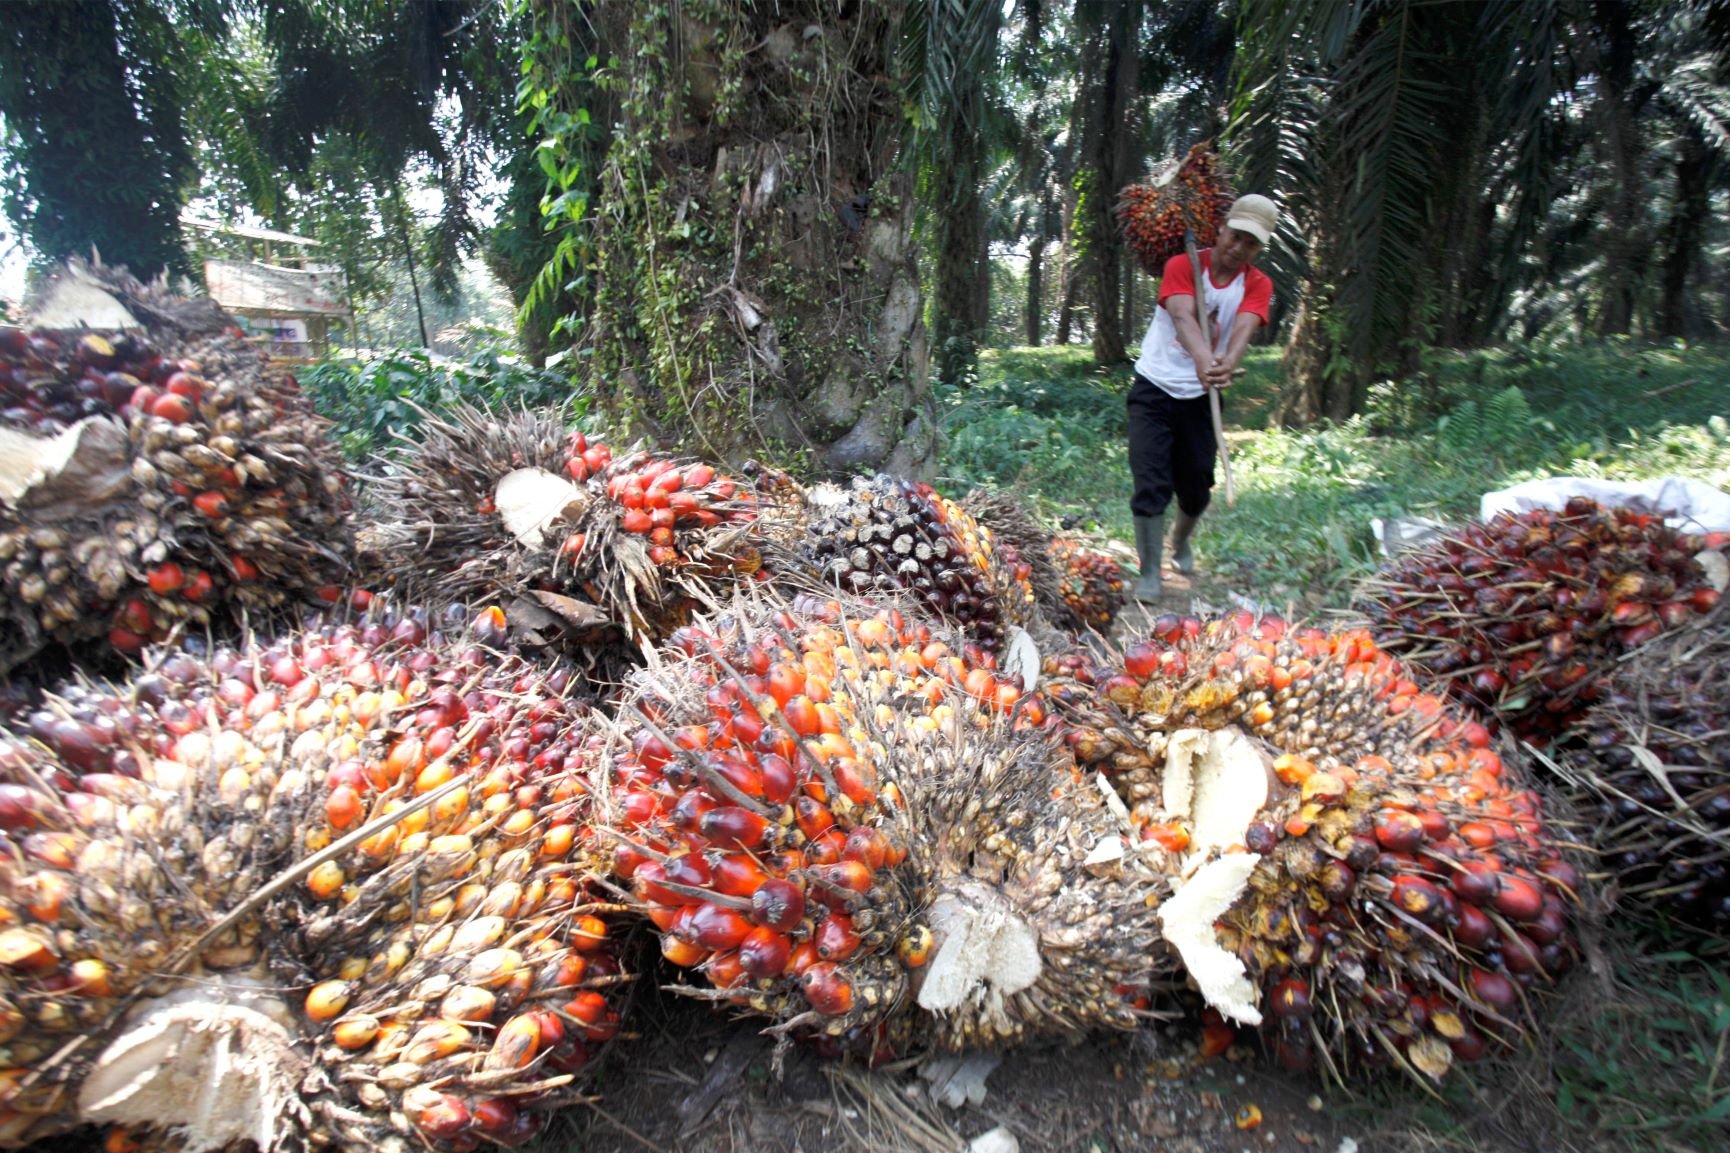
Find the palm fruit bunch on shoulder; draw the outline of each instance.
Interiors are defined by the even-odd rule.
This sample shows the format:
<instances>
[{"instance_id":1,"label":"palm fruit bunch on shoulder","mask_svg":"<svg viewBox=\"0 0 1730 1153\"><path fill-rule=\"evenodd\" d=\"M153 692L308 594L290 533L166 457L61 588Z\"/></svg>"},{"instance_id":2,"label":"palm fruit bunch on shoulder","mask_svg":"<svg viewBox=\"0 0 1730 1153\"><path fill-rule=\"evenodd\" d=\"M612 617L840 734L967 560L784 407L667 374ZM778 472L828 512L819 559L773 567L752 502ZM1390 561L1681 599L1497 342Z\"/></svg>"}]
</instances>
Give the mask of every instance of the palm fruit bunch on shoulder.
<instances>
[{"instance_id":1,"label":"palm fruit bunch on shoulder","mask_svg":"<svg viewBox=\"0 0 1730 1153\"><path fill-rule=\"evenodd\" d=\"M660 931L664 956L693 975L684 991L769 1020L771 1031L877 1056L917 1042L949 1048L1007 1045L1028 1036L1133 1027L1155 970L1153 915L1158 879L1121 848L1124 827L1054 739L1041 701L984 664L965 661L958 633L855 600L799 597L790 605L739 603L727 614L674 634L664 660L636 674L611 743L592 749L599 819L618 836L613 871Z\"/></svg>"},{"instance_id":2,"label":"palm fruit bunch on shoulder","mask_svg":"<svg viewBox=\"0 0 1730 1153\"><path fill-rule=\"evenodd\" d=\"M0 1083L0 1144L11 1147L85 1123L107 1124L188 1153L251 1143L262 1151L308 1148L471 1151L485 1141L512 1146L535 1134L546 1112L567 1100L594 1047L617 1032L621 973L613 914L590 890L597 860L577 756L587 711L568 698L569 670L543 670L474 642L502 631L502 613L487 609L470 637L444 636L415 614L314 628L236 649L168 653L127 684L59 696L57 725L0 740L0 1027L9 1067Z\"/></svg>"},{"instance_id":3,"label":"palm fruit bunch on shoulder","mask_svg":"<svg viewBox=\"0 0 1730 1153\"><path fill-rule=\"evenodd\" d=\"M1119 193L1115 209L1117 221L1131 252L1146 273L1156 276L1163 274L1167 261L1185 251L1185 231L1193 231L1198 248L1213 245L1234 199L1228 178L1209 142L1194 145L1182 160L1171 165L1149 181L1128 185Z\"/></svg>"},{"instance_id":4,"label":"palm fruit bunch on shoulder","mask_svg":"<svg viewBox=\"0 0 1730 1153\"><path fill-rule=\"evenodd\" d=\"M1092 548L1076 537L1057 535L1051 539L1049 554L1053 566L1061 575L1057 593L1069 617L1082 626L1104 631L1110 627L1127 602L1129 581L1121 566L1107 554Z\"/></svg>"},{"instance_id":5,"label":"palm fruit bunch on shoulder","mask_svg":"<svg viewBox=\"0 0 1730 1153\"><path fill-rule=\"evenodd\" d=\"M1240 1024L1259 1025L1278 1059L1292 1069L1320 1067L1335 1078L1389 1064L1439 1080L1453 1064L1513 1043L1532 1023L1532 996L1575 962L1567 911L1579 877L1544 825L1538 797L1493 747L1488 730L1427 693L1363 631L1290 631L1278 620L1242 613L1213 622L1162 616L1151 637L1102 667L1076 655L1049 658L1045 689L1084 768L1099 767L1122 791L1150 854L1177 887L1160 912L1165 936L1213 1008Z\"/></svg>"},{"instance_id":6,"label":"palm fruit bunch on shoulder","mask_svg":"<svg viewBox=\"0 0 1730 1153\"><path fill-rule=\"evenodd\" d=\"M115 270L79 265L78 276L149 320L143 329L104 334L89 330L0 330L0 565L1 673L27 660L47 646L101 640L128 654L184 625L200 628L279 607L346 580L350 557L347 491L328 423L316 415L292 379L241 337L232 320L208 301L178 301Z\"/></svg>"},{"instance_id":7,"label":"palm fruit bunch on shoulder","mask_svg":"<svg viewBox=\"0 0 1730 1153\"><path fill-rule=\"evenodd\" d=\"M1624 654L1710 609L1720 598L1696 557L1706 542L1668 528L1661 517L1573 497L1562 510L1537 509L1470 526L1456 536L1400 554L1388 562L1359 592L1359 607L1371 620L1379 644L1425 673L1441 678L1454 696L1526 740L1542 745L1578 722L1603 692L1606 675Z\"/></svg>"},{"instance_id":8,"label":"palm fruit bunch on shoulder","mask_svg":"<svg viewBox=\"0 0 1730 1153\"><path fill-rule=\"evenodd\" d=\"M1614 668L1604 697L1554 755L1567 782L1573 807L1592 829L1583 838L1595 851L1593 870L1626 914L1671 917L1730 939L1730 609L1721 603L1704 617L1649 643Z\"/></svg>"},{"instance_id":9,"label":"palm fruit bunch on shoulder","mask_svg":"<svg viewBox=\"0 0 1730 1153\"><path fill-rule=\"evenodd\" d=\"M601 653L620 640L659 640L735 580L764 579L758 498L751 486L717 472L712 466L639 451L615 460L611 447L565 428L557 413L496 413L466 405L422 425L422 440L372 493L380 520L365 542L370 567L411 596L480 604L502 600L513 622L524 628L540 625Z\"/></svg>"},{"instance_id":10,"label":"palm fruit bunch on shoulder","mask_svg":"<svg viewBox=\"0 0 1730 1153\"><path fill-rule=\"evenodd\" d=\"M971 640L991 652L1002 646L1010 628L1027 625L1035 605L1031 564L1019 556L1010 559L999 547L995 533L926 483L880 474L853 478L845 489L824 485L809 493L808 523L802 550L805 560L839 591L858 596L907 592L920 609L965 630Z\"/></svg>"}]
</instances>

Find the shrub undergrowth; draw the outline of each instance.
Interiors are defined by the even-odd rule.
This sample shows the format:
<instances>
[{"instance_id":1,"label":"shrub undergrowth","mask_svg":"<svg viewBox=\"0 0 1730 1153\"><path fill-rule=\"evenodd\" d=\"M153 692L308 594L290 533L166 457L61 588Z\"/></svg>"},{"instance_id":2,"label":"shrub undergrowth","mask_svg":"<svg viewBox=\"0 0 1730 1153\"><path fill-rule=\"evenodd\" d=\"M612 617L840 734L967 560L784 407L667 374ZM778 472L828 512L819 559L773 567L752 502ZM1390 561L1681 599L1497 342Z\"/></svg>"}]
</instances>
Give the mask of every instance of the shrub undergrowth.
<instances>
[{"instance_id":1,"label":"shrub undergrowth","mask_svg":"<svg viewBox=\"0 0 1730 1153\"><path fill-rule=\"evenodd\" d=\"M459 402L495 407L551 408L569 404L573 419L586 408L586 397L577 396L575 382L560 372L529 367L483 349L462 361L435 359L420 350L397 350L365 360L330 359L296 373L320 412L335 423L340 445L347 459L359 462L379 453L388 453L397 434L412 437L425 412L435 414Z\"/></svg>"}]
</instances>

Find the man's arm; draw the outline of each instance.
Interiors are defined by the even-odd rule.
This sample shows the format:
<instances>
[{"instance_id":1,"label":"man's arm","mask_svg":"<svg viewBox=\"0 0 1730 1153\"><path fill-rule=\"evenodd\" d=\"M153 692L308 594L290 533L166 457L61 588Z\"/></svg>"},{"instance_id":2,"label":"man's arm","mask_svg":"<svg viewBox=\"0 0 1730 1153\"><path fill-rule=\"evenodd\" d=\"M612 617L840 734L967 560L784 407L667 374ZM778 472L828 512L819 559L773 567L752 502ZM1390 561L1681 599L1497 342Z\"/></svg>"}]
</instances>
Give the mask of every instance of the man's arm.
<instances>
[{"instance_id":1,"label":"man's arm","mask_svg":"<svg viewBox=\"0 0 1730 1153\"><path fill-rule=\"evenodd\" d=\"M1232 376L1243 356L1252 337L1263 321L1257 314L1240 311L1235 318L1225 355L1214 360L1209 370L1202 375L1204 387L1223 388L1231 383Z\"/></svg>"},{"instance_id":2,"label":"man's arm","mask_svg":"<svg viewBox=\"0 0 1730 1153\"><path fill-rule=\"evenodd\" d=\"M1164 304L1171 316L1178 341L1189 354L1196 366L1198 383L1207 388L1207 376L1216 362L1215 356L1202 337L1196 306L1196 298L1192 295L1173 295L1166 298Z\"/></svg>"}]
</instances>

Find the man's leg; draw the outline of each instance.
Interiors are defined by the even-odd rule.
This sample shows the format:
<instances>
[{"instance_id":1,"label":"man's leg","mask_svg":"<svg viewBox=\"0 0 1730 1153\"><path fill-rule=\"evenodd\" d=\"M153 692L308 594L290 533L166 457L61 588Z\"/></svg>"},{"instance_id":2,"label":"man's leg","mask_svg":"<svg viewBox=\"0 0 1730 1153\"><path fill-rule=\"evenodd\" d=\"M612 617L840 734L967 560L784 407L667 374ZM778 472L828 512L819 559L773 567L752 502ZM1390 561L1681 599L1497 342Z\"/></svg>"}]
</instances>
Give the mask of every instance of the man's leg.
<instances>
[{"instance_id":1,"label":"man's leg","mask_svg":"<svg viewBox=\"0 0 1730 1153\"><path fill-rule=\"evenodd\" d=\"M1134 485L1131 503L1137 544L1139 576L1131 594L1139 601L1156 602L1162 593L1160 569L1163 546L1164 513L1173 495L1173 457L1174 441L1171 412L1174 401L1166 392L1138 376L1128 397L1129 459Z\"/></svg>"},{"instance_id":2,"label":"man's leg","mask_svg":"<svg viewBox=\"0 0 1730 1153\"><path fill-rule=\"evenodd\" d=\"M1192 573L1195 567L1190 542L1195 526L1211 500L1216 446L1208 400L1204 397L1178 402L1182 407L1173 423L1176 427L1172 476L1179 510L1174 523L1172 550L1173 565L1179 572Z\"/></svg>"}]
</instances>

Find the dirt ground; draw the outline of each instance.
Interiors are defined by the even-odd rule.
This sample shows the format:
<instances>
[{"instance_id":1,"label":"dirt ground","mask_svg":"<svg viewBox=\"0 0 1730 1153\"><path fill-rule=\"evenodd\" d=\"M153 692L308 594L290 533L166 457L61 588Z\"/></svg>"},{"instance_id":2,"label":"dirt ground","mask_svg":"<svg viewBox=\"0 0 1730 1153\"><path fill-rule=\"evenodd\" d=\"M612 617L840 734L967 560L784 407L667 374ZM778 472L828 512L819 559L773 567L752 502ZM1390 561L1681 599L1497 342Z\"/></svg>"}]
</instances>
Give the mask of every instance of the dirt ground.
<instances>
[{"instance_id":1,"label":"dirt ground","mask_svg":"<svg viewBox=\"0 0 1730 1153\"><path fill-rule=\"evenodd\" d=\"M1007 1129L1021 1153L1346 1153L1370 1148L1334 1120L1315 1083L1268 1070L1247 1045L1212 1059L1199 1057L1194 1022L1178 1020L1131 1036L1100 1036L1072 1045L1043 1045L1009 1052L987 1078L984 1101L953 1108L935 1103L912 1060L873 1071L820 1057L802 1046L788 1051L779 1079L773 1071L773 1045L751 1021L735 1020L669 995L645 990L640 1038L612 1050L595 1088L600 1101L563 1119L545 1146L594 1153L849 1153L961 1153L973 1139L994 1129Z\"/></svg>"}]
</instances>

